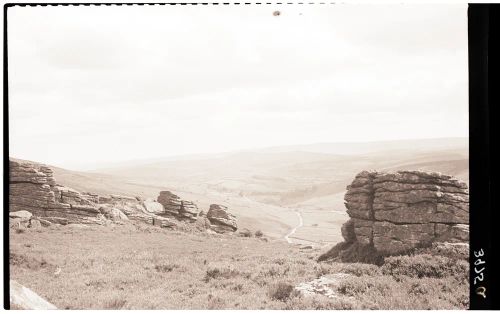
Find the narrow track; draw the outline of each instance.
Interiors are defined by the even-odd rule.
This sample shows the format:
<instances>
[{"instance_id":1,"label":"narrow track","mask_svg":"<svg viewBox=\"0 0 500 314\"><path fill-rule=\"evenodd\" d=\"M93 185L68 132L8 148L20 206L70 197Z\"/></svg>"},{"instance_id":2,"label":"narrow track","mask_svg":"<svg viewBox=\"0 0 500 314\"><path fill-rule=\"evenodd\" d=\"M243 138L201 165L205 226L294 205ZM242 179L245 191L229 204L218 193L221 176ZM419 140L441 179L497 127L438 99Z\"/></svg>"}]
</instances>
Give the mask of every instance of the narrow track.
<instances>
[{"instance_id":1,"label":"narrow track","mask_svg":"<svg viewBox=\"0 0 500 314\"><path fill-rule=\"evenodd\" d=\"M293 243L293 242L290 238L297 230L299 228L303 226L303 220L302 215L299 211L295 210L295 212L297 215L299 219L299 224L291 230L288 234L284 236L285 240L289 243Z\"/></svg>"}]
</instances>

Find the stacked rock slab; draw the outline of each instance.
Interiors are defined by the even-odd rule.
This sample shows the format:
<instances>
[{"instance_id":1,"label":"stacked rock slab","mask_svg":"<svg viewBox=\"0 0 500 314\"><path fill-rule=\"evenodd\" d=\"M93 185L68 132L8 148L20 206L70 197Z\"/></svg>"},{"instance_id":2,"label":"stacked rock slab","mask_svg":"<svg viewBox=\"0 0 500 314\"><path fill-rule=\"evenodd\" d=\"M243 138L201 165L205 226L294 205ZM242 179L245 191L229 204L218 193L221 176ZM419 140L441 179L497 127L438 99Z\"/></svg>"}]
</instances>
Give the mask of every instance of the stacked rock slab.
<instances>
[{"instance_id":1,"label":"stacked rock slab","mask_svg":"<svg viewBox=\"0 0 500 314\"><path fill-rule=\"evenodd\" d=\"M52 223L65 225L69 223L102 224L107 224L111 221L118 223L131 219L163 227L171 227L176 226L174 222L166 218L158 216L145 210L142 200L134 197L119 195L100 196L92 193L81 193L73 189L57 184L49 167L38 163L10 160L9 210L12 214L11 221L13 225L27 224L14 214L25 210L36 218L30 218L28 227L39 221L43 226Z\"/></svg>"},{"instance_id":2,"label":"stacked rock slab","mask_svg":"<svg viewBox=\"0 0 500 314\"><path fill-rule=\"evenodd\" d=\"M148 201L144 201L140 198L113 194L108 196L99 196L100 209L107 218L113 221L134 220L157 226L170 228L176 225L173 221L167 218L158 216L158 210L152 212L150 207ZM155 204L160 206L163 213L163 206L158 203Z\"/></svg>"},{"instance_id":3,"label":"stacked rock slab","mask_svg":"<svg viewBox=\"0 0 500 314\"><path fill-rule=\"evenodd\" d=\"M173 217L180 220L184 220L195 221L199 211L198 207L193 202L180 199L180 197L176 195L169 191L161 191L156 201L162 205L163 205L164 211L163 213L157 213L157 214L168 217Z\"/></svg>"},{"instance_id":4,"label":"stacked rock slab","mask_svg":"<svg viewBox=\"0 0 500 314\"><path fill-rule=\"evenodd\" d=\"M345 203L350 220L342 227L342 233L346 241L372 245L377 251L384 255L392 255L402 253L415 248L429 245L433 242L469 242L469 198L467 184L444 174L415 171L400 171L393 173L372 172L364 171L357 175L345 194Z\"/></svg>"},{"instance_id":5,"label":"stacked rock slab","mask_svg":"<svg viewBox=\"0 0 500 314\"><path fill-rule=\"evenodd\" d=\"M81 223L92 223L87 217L95 217L100 212L93 203L76 191L56 184L52 171L48 166L33 163L10 160L9 195L9 211L12 212L23 210L27 211L38 217L43 217L50 221L52 217L58 220L63 220Z\"/></svg>"},{"instance_id":6,"label":"stacked rock slab","mask_svg":"<svg viewBox=\"0 0 500 314\"><path fill-rule=\"evenodd\" d=\"M215 204L211 204L209 209L206 215L206 217L209 221L211 225L210 228L218 233L233 232L237 230L236 220L235 216L228 212L227 207L222 205Z\"/></svg>"}]
</instances>

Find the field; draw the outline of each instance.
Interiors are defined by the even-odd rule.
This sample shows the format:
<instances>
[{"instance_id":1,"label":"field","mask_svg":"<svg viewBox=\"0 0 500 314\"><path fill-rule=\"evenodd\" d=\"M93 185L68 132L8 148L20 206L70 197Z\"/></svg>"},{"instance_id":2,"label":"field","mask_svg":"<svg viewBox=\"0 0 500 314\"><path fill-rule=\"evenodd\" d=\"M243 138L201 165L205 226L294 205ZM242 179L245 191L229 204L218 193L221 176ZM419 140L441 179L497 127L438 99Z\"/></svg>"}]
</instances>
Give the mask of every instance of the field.
<instances>
[{"instance_id":1,"label":"field","mask_svg":"<svg viewBox=\"0 0 500 314\"><path fill-rule=\"evenodd\" d=\"M465 309L468 305L468 267L465 261L430 255L388 258L382 267L367 264L317 263L317 258L323 252L314 248L297 244L288 244L282 240L271 240L266 237L239 237L235 235L212 235L191 230L169 230L143 225L120 225L83 227L79 226L53 226L42 229L11 230L10 262L12 279L31 289L61 309L438 309ZM304 296L293 288L299 284L341 273L349 276L330 287L336 295L333 299L322 295Z\"/></svg>"}]
</instances>

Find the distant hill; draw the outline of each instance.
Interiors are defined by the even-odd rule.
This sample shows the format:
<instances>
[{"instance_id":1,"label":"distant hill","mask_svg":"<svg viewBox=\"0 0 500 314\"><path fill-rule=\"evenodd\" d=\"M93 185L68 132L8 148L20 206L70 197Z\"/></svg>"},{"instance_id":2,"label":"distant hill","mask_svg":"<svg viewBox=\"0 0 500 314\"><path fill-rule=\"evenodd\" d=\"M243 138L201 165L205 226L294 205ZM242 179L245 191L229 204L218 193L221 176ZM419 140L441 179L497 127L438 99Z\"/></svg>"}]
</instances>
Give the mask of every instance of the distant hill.
<instances>
[{"instance_id":1,"label":"distant hill","mask_svg":"<svg viewBox=\"0 0 500 314\"><path fill-rule=\"evenodd\" d=\"M296 233L305 239L322 239L333 242L340 239L340 225L346 220L343 196L346 187L358 172L365 170L419 170L440 172L458 177L468 183L468 139L442 139L398 141L371 143L333 143L279 147L240 152L138 161L102 168L92 172L82 172L53 167L55 177L58 183L72 187L78 190L102 194L120 194L156 198L160 190L171 190L185 199L195 201L203 210L213 203L226 204L237 217L241 226L261 230L270 235L281 236L298 223L294 209L303 212L305 226ZM312 227L321 222L319 227Z\"/></svg>"}]
</instances>

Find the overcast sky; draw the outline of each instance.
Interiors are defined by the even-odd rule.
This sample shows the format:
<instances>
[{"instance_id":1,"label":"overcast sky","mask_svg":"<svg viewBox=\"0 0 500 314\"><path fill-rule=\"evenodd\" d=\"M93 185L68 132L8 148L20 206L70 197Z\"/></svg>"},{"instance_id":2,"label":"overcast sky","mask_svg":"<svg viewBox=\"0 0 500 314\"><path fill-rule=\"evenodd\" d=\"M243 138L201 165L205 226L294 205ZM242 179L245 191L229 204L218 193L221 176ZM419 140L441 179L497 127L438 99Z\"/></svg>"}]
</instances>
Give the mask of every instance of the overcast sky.
<instances>
[{"instance_id":1,"label":"overcast sky","mask_svg":"<svg viewBox=\"0 0 500 314\"><path fill-rule=\"evenodd\" d=\"M227 6L17 7L8 9L10 156L77 169L85 164L196 153L211 153L279 145L332 142L372 141L413 138L462 137L468 135L467 52L467 5L350 5ZM281 10L281 16L272 16L275 9Z\"/></svg>"}]
</instances>

